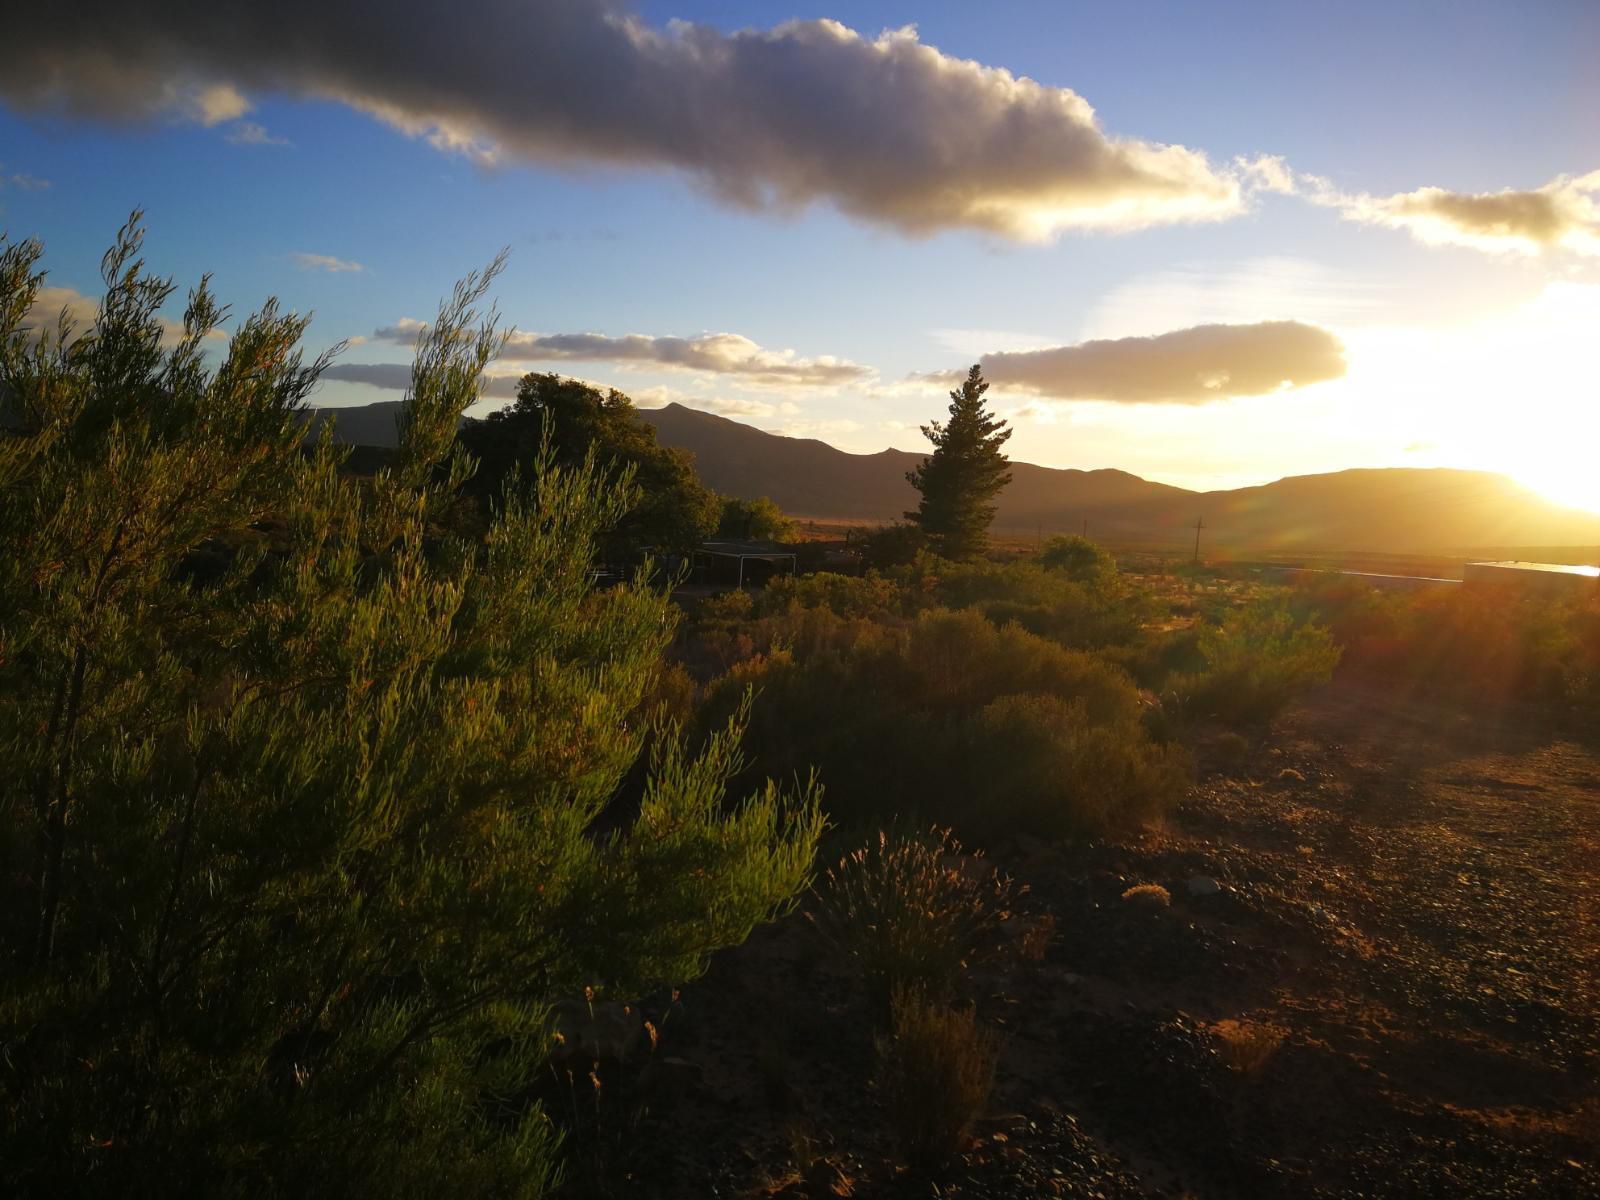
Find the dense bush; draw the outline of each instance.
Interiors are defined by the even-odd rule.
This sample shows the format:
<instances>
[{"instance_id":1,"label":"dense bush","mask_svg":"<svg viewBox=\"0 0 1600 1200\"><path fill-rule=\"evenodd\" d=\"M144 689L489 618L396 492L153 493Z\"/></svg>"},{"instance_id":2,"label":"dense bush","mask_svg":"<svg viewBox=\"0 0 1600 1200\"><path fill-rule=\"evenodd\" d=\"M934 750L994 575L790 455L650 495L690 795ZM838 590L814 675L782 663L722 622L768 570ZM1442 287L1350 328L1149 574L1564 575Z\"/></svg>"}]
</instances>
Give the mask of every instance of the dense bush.
<instances>
[{"instance_id":1,"label":"dense bush","mask_svg":"<svg viewBox=\"0 0 1600 1200\"><path fill-rule=\"evenodd\" d=\"M1330 679L1341 652L1326 627L1298 618L1283 597L1269 596L1234 610L1221 624L1204 626L1199 635L1198 650L1207 667L1198 675L1177 677L1169 684L1172 693L1191 715L1244 723L1266 720L1276 714L1305 689Z\"/></svg>"},{"instance_id":2,"label":"dense bush","mask_svg":"<svg viewBox=\"0 0 1600 1200\"><path fill-rule=\"evenodd\" d=\"M934 609L903 626L854 625L852 636L806 656L787 652L758 656L710 687L702 721L715 728L735 709L748 685L759 691L746 741L759 772L782 778L817 767L828 786L828 806L837 821L878 820L913 814L952 825L967 835L987 838L1020 830L1048 837L1136 820L1172 803L1183 779L1179 752L1155 743L1145 728L1148 707L1126 674L1093 655L1064 648L1013 625L997 627L976 612ZM1007 748L1005 757L990 750L988 740Z\"/></svg>"},{"instance_id":3,"label":"dense bush","mask_svg":"<svg viewBox=\"0 0 1600 1200\"><path fill-rule=\"evenodd\" d=\"M1092 586L1101 585L1115 576L1117 569L1116 559L1104 548L1082 536L1073 535L1053 537L1042 547L1038 561L1048 569L1060 572L1076 583Z\"/></svg>"},{"instance_id":4,"label":"dense bush","mask_svg":"<svg viewBox=\"0 0 1600 1200\"><path fill-rule=\"evenodd\" d=\"M665 593L629 584L598 593L590 581L597 540L636 505L633 487L584 460L563 468L544 450L509 478L481 544L446 536L438 524L473 468L454 432L500 337L475 311L489 276L464 282L419 343L394 466L365 481L345 477L330 439L302 452L300 406L322 367L296 351L306 321L268 306L236 327L214 369L202 353L222 314L203 285L193 293L174 346L158 314L172 287L144 273L132 224L105 261L106 295L93 331L36 334L21 324L39 296L38 246L0 244L0 385L17 425L0 437L0 1059L0 1158L15 1195L541 1196L556 1173L555 1133L527 1087L549 1048L548 1005L587 986L620 995L698 974L711 950L738 942L806 885L819 822L814 797L767 789L735 807L725 787L738 765L735 729L715 730L698 757L663 741L633 819L601 837L590 830L641 747L640 706L659 674L674 611Z\"/></svg>"},{"instance_id":5,"label":"dense bush","mask_svg":"<svg viewBox=\"0 0 1600 1200\"><path fill-rule=\"evenodd\" d=\"M1075 579L1067 572L1027 560L955 562L924 556L911 567L895 573L914 604L978 610L998 626L1014 622L1033 633L1071 648L1090 649L1131 644L1139 640L1152 612L1144 597L1121 585L1114 571Z\"/></svg>"},{"instance_id":6,"label":"dense bush","mask_svg":"<svg viewBox=\"0 0 1600 1200\"><path fill-rule=\"evenodd\" d=\"M722 538L784 542L791 541L797 534L796 526L771 499L764 497L748 500L723 496L716 534Z\"/></svg>"}]
</instances>

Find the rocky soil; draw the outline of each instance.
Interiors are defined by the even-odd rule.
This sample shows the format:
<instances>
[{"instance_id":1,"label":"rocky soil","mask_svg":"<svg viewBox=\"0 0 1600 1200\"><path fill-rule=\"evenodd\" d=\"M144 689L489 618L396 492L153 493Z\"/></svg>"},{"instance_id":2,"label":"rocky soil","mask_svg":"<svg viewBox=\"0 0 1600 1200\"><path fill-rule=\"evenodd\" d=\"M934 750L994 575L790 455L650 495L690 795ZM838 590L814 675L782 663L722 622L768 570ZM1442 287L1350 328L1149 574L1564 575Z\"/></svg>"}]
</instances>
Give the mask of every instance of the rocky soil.
<instances>
[{"instance_id":1,"label":"rocky soil","mask_svg":"<svg viewBox=\"0 0 1600 1200\"><path fill-rule=\"evenodd\" d=\"M572 1194L644 1197L961 1197L1228 1197L1306 1200L1340 1197L1600 1197L1600 739L1527 713L1479 713L1340 684L1298 707L1251 743L1221 736L1202 748L1200 781L1166 828L1123 840L1055 848L1034 843L997 849L996 860L1031 888L1018 932L1054 921L1042 958L1014 955L969 980L979 1015L1005 1039L992 1104L959 1158L940 1176L915 1175L896 1163L873 1082L872 1012L858 982L825 955L799 916L762 931L681 994L599 1017L570 1079L557 1079L546 1102L574 1132ZM1124 901L1128 888L1150 882L1168 889L1170 905Z\"/></svg>"}]
</instances>

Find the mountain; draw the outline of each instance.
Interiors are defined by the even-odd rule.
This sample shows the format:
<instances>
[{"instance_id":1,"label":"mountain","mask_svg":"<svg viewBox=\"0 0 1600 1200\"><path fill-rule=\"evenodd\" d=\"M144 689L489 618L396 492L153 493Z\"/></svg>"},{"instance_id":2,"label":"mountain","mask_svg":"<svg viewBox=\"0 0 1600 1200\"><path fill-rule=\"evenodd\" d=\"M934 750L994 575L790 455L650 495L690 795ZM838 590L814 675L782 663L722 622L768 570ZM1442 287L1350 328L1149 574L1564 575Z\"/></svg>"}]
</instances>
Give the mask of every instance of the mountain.
<instances>
[{"instance_id":1,"label":"mountain","mask_svg":"<svg viewBox=\"0 0 1600 1200\"><path fill-rule=\"evenodd\" d=\"M997 500L996 530L1014 533L1078 531L1086 521L1091 536L1121 544L1180 547L1192 540L1195 521L1204 520L1206 544L1286 552L1308 551L1431 552L1487 547L1600 545L1600 515L1559 507L1500 474L1450 469L1363 469L1288 478L1252 488L1198 492L1152 482L1123 471L1059 469L1014 462L1013 481ZM703 480L718 492L744 498L768 496L788 513L803 518L872 522L892 520L915 506L916 494L904 477L925 455L901 450L852 455L818 440L775 435L713 414L671 403L664 408L639 410L664 444L691 451ZM398 401L317 411L313 423L334 416L340 441L392 447Z\"/></svg>"}]
</instances>

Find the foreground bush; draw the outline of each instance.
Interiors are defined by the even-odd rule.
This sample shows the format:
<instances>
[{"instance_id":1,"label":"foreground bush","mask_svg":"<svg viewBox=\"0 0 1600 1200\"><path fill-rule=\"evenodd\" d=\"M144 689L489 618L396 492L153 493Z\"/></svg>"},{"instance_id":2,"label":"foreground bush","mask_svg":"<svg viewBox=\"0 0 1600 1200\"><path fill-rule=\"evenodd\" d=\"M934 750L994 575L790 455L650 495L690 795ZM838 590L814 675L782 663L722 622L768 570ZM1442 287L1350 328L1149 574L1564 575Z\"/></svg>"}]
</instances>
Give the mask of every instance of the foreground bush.
<instances>
[{"instance_id":1,"label":"foreground bush","mask_svg":"<svg viewBox=\"0 0 1600 1200\"><path fill-rule=\"evenodd\" d=\"M880 832L874 841L844 858L822 881L811 917L820 934L859 970L878 1003L886 1007L892 994L909 989L926 996L946 997L968 965L997 951L999 929L1023 891L976 855L963 859L961 846L944 830L921 835Z\"/></svg>"},{"instance_id":2,"label":"foreground bush","mask_svg":"<svg viewBox=\"0 0 1600 1200\"><path fill-rule=\"evenodd\" d=\"M966 1131L982 1111L991 1092L999 1046L995 1035L978 1027L974 1009L950 1009L912 990L901 990L891 998L891 1032L878 1040L878 1086L897 1146L909 1165L926 1171L940 1167L961 1150Z\"/></svg>"},{"instance_id":3,"label":"foreground bush","mask_svg":"<svg viewBox=\"0 0 1600 1200\"><path fill-rule=\"evenodd\" d=\"M0 246L0 391L14 428L0 435L0 983L0 1157L14 1195L545 1195L557 1171L555 1134L527 1087L549 1046L548 1002L591 986L614 995L696 975L713 949L738 942L805 885L819 824L814 796L765 791L733 807L724 792L738 765L735 728L717 730L697 758L664 743L633 825L602 838L586 834L638 752L643 732L631 718L659 672L673 621L667 596L644 587L591 588L596 539L633 506L632 487L583 463L559 469L545 452L509 483L482 545L437 532L472 467L453 433L500 338L476 307L493 272L466 280L418 345L395 466L364 482L342 477L331 441L301 451L301 405L325 360L304 363L296 347L306 322L270 305L238 326L214 370L203 356L222 314L203 285L190 295L181 335L170 348L158 311L172 289L143 271L133 224L105 260L106 296L94 331L27 329L41 284L36 244Z\"/></svg>"}]
</instances>

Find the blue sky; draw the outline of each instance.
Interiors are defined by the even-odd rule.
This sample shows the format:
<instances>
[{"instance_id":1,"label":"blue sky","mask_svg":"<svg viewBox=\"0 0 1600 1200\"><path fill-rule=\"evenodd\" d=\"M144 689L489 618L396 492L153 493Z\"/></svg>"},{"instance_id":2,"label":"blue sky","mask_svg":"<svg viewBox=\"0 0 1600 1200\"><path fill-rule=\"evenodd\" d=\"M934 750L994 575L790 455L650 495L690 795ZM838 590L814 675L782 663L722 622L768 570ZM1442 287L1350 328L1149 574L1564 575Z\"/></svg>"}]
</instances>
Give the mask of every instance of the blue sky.
<instances>
[{"instance_id":1,"label":"blue sky","mask_svg":"<svg viewBox=\"0 0 1600 1200\"><path fill-rule=\"evenodd\" d=\"M792 363L843 360L858 370L848 380L730 370L727 343L688 359L655 343L597 357L511 360L503 370L551 369L619 387L648 405L673 399L860 451L921 445L915 428L945 404L939 373L996 353L994 404L1014 421L1013 456L1063 466L1113 466L1192 487L1227 486L1348 465L1459 465L1505 470L1559 498L1600 507L1587 458L1559 449L1595 435L1596 381L1582 338L1600 309L1600 183L1582 180L1600 166L1600 7L1592 4L835 4L819 7L653 2L609 12L632 23L636 42L699 36L716 56L731 34L829 18L862 36L849 56L762 58L761 72L704 94L748 100L751 115L712 113L698 131L692 104L662 133L628 57L580 61L594 41L574 36L567 59L586 81L570 99L500 87L523 37L533 48L588 25L580 4L470 0L441 15L428 5L353 12L313 63L294 39L260 50L212 16L187 25L173 54L169 29L117 45L133 66L112 80L81 38L44 11L0 57L0 229L45 241L51 285L93 295L98 257L131 207L146 209L150 262L185 284L206 270L239 313L270 295L315 314L311 347L361 336L342 364L404 363L404 345L372 337L378 329L430 315L455 278L509 245L512 257L496 291L506 320L529 333L685 340L730 333ZM967 60L1075 93L1094 108L1100 133L1204 154L1177 167L1207 216L1105 216L1121 193L1063 202L1054 187L1079 186L1071 164L1041 185L998 126L973 126L975 98L1011 95L992 73L941 108L945 60ZM1282 348L1239 337L1212 379L1158 396L1179 345L1158 336L1213 325L1260 326L1264 339L1289 322L1315 328L1344 350L1340 373L1281 361ZM984 158L972 174L1018 196L999 217L967 200L924 214L918 196L938 191L941 132L971 126ZM944 58L917 60L934 72L925 113L871 99L898 58L866 51L882 31L909 26ZM755 210L727 198L749 179L778 190L806 163L801 200ZM438 50L427 94L398 77L412 44ZM321 402L366 402L389 394L349 380L325 383ZM1239 163L1277 155L1289 184L1275 191ZM475 138L472 153L435 145L439 127ZM879 152L891 177L905 154L905 189L871 176ZM551 123L577 128L557 153L546 148ZM1505 191L1516 204L1509 224L1484 200ZM1273 387L1245 388L1257 354ZM1137 337L1089 355L1080 343ZM1079 129L1056 121L1043 146Z\"/></svg>"}]
</instances>

